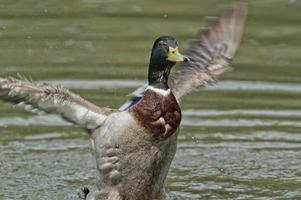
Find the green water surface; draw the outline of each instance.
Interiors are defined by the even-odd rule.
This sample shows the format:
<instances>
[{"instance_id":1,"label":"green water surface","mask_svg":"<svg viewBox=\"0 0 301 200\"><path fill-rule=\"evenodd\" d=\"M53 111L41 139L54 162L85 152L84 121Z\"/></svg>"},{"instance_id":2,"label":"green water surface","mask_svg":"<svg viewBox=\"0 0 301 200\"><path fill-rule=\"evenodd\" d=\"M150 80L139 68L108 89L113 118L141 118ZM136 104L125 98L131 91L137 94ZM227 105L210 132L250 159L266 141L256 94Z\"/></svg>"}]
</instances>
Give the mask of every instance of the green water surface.
<instances>
[{"instance_id":1,"label":"green water surface","mask_svg":"<svg viewBox=\"0 0 301 200\"><path fill-rule=\"evenodd\" d=\"M233 2L229 0L164 0L42 0L0 0L0 76L5 77L19 73L35 80L89 80L106 79L145 80L150 51L153 42L158 36L167 34L174 35L179 41L180 49L184 50L204 21L205 15L215 15L221 5ZM253 88L246 90L202 90L184 98L182 102L183 111L199 111L206 114L185 115L179 138L178 152L171 168L166 185L171 199L301 199L301 91L259 90ZM77 127L61 125L55 126L37 125L25 126L2 124L0 128L0 199L75 199L81 187L94 185L96 175L95 162L89 150L88 137ZM301 86L301 0L249 0L248 5L249 13L245 34L239 51L233 62L235 69L223 76L221 80L242 81L258 81L281 84L293 83ZM98 105L118 108L127 98L127 94L136 88L119 89L73 89L79 94ZM15 119L19 117L27 119L33 116L19 108L0 102L0 119ZM242 112L231 113L238 110Z\"/></svg>"}]
</instances>

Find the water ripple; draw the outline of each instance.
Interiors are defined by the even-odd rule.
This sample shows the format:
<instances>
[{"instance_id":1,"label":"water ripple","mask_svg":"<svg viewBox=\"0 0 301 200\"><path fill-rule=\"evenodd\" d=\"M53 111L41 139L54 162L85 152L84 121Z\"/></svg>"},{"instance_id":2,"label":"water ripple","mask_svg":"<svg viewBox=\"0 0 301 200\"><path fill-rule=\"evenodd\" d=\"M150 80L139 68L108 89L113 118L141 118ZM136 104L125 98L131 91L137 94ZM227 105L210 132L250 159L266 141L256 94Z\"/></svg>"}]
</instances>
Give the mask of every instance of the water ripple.
<instances>
[{"instance_id":1,"label":"water ripple","mask_svg":"<svg viewBox=\"0 0 301 200\"><path fill-rule=\"evenodd\" d=\"M3 126L11 125L26 126L34 125L61 126L59 125L67 126L72 124L62 119L60 116L56 115L37 115L39 116L27 117L29 118L15 117L6 117L0 118L0 127Z\"/></svg>"},{"instance_id":2,"label":"water ripple","mask_svg":"<svg viewBox=\"0 0 301 200\"><path fill-rule=\"evenodd\" d=\"M218 116L237 115L253 115L268 116L272 116L291 117L300 117L301 115L301 110L255 110L257 109L249 110L250 109L242 110L244 109L236 110L214 110L204 109L200 110L196 109L190 109L182 111L182 114L186 116L197 116L201 117L208 116Z\"/></svg>"},{"instance_id":3,"label":"water ripple","mask_svg":"<svg viewBox=\"0 0 301 200\"><path fill-rule=\"evenodd\" d=\"M203 89L212 90L246 90L273 91L278 90L276 91L297 92L301 92L301 84L289 83L264 82L256 81L240 81L231 80L227 81L219 81L218 83ZM111 79L105 80L48 80L42 81L49 83L63 86L68 88L75 89L90 89L105 88L109 89L138 87L145 84L147 82L140 80L129 80Z\"/></svg>"},{"instance_id":4,"label":"water ripple","mask_svg":"<svg viewBox=\"0 0 301 200\"><path fill-rule=\"evenodd\" d=\"M267 126L271 126L275 127L280 126L284 126L301 127L301 122L295 121L272 120L251 119L219 119L215 120L205 119L185 118L183 118L182 123L182 125L187 126L197 126L195 127L201 126L222 127L246 127Z\"/></svg>"},{"instance_id":5,"label":"water ripple","mask_svg":"<svg viewBox=\"0 0 301 200\"><path fill-rule=\"evenodd\" d=\"M301 116L301 111L296 110L294 114L291 110L280 111L268 110L264 111L254 110L221 111L207 110L202 111L200 110L184 110L183 113L182 125L187 126L203 126L226 127L244 127L267 126L286 126L301 127L301 121L277 120L253 119L205 119L193 118L190 116L215 116L233 114L252 114L274 116ZM72 124L65 121L59 116L55 115L40 115L26 118L16 117L4 117L0 118L0 126L14 125L23 126L38 125L57 126L64 125L68 126Z\"/></svg>"}]
</instances>

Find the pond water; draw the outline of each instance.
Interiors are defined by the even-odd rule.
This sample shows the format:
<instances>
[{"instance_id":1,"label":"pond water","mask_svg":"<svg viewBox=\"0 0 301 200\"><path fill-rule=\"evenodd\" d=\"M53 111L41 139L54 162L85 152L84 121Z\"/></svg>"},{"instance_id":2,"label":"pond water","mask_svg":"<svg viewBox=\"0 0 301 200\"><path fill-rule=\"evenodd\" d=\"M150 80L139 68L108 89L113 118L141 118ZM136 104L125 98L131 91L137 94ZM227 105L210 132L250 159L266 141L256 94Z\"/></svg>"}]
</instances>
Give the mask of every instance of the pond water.
<instances>
[{"instance_id":1,"label":"pond water","mask_svg":"<svg viewBox=\"0 0 301 200\"><path fill-rule=\"evenodd\" d=\"M300 33L301 5L299 1L273 0L251 0L249 4L249 15L246 32L239 52L234 61L235 70L228 73L216 84L185 97L181 103L183 110L183 120L178 142L178 149L167 179L166 188L171 199L263 199L301 199L301 100ZM64 85L82 96L99 105L117 108L128 99L128 94L145 82L150 48L153 41L158 35L171 34L176 36L184 49L197 30L205 15L214 15L221 4L232 2L227 0L214 1L210 0L199 1L187 0L159 1L79 0L71 1L3 0L0 4L0 76L15 76L19 72L38 81ZM28 114L21 108L0 102L0 199L64 199L68 200L77 199L77 194L84 186L92 186L95 181L95 161L90 152L88 138L82 130L67 123L55 115ZM279 17L279 12L285 14Z\"/></svg>"}]
</instances>

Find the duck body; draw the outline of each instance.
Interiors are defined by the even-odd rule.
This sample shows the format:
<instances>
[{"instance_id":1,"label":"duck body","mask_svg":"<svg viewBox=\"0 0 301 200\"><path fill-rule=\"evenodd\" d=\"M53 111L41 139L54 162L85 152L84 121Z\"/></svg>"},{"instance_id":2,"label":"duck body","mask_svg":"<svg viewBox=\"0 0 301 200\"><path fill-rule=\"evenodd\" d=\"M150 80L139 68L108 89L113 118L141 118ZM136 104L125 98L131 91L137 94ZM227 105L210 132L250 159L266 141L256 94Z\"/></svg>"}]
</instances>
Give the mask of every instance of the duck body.
<instances>
[{"instance_id":1,"label":"duck body","mask_svg":"<svg viewBox=\"0 0 301 200\"><path fill-rule=\"evenodd\" d=\"M177 130L181 120L181 110L174 96L170 90L162 90L149 87L141 100L127 111L112 114L107 118L102 127L98 129L93 133L93 137L96 155L97 168L99 172L96 191L91 199L99 200L106 199L130 199L132 200L165 199L164 182L168 172L169 167L176 151L177 139Z\"/></svg>"},{"instance_id":2,"label":"duck body","mask_svg":"<svg viewBox=\"0 0 301 200\"><path fill-rule=\"evenodd\" d=\"M98 106L82 98L78 95L60 86L53 86L46 83L35 83L23 77L17 79L12 77L0 78L0 100L9 102L23 106L28 110L28 106L34 110L38 109L47 113L55 113L60 115L65 119L83 128L91 136L92 148L95 153L97 168L97 177L96 186L91 190L84 188L82 198L89 200L161 200L165 199L164 183L171 163L176 151L178 131L181 120L181 111L178 103L183 96L209 83L214 83L220 75L231 69L231 60L239 46L245 21L246 11L242 4L235 4L221 11L219 21L208 21L208 27L200 31L195 39L191 43L186 53L189 59L181 55L178 50L178 44L175 38L171 36L161 36L154 42L151 53L148 71L148 85L138 89L133 99L125 104L120 110ZM181 62L179 68L170 75L171 69L177 62Z\"/></svg>"}]
</instances>

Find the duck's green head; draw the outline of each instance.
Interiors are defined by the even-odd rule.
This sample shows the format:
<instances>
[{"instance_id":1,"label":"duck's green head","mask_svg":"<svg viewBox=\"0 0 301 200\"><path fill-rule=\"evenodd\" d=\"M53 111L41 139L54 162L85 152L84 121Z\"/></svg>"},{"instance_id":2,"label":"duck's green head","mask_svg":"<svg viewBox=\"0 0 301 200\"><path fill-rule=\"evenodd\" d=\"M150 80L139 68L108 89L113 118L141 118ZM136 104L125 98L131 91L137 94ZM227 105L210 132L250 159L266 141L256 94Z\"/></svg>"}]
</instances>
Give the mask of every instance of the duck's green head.
<instances>
[{"instance_id":1,"label":"duck's green head","mask_svg":"<svg viewBox=\"0 0 301 200\"><path fill-rule=\"evenodd\" d=\"M149 85L152 85L159 88L166 89L168 88L167 82L170 71L173 66L178 62L187 62L188 58L184 56L179 53L178 44L177 40L174 37L170 36L162 36L155 40L152 50L150 60L148 79L149 79Z\"/></svg>"}]
</instances>

